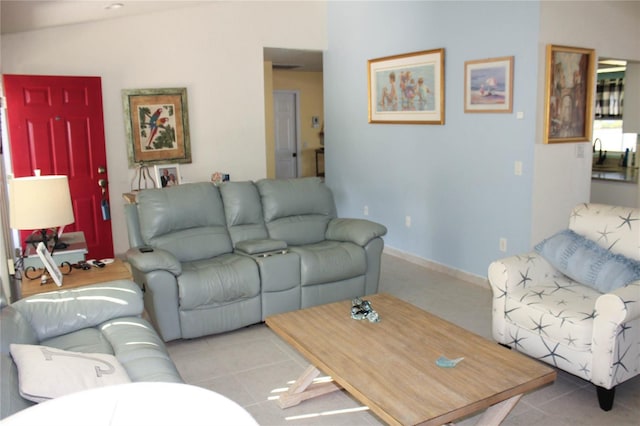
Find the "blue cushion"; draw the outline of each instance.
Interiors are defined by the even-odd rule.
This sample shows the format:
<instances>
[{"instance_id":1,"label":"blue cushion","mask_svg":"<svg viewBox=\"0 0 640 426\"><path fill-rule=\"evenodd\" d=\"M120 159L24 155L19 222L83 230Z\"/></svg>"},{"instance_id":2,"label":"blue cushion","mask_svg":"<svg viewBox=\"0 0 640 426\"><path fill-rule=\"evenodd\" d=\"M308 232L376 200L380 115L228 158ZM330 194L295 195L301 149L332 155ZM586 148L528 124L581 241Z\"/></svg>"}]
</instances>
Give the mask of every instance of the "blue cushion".
<instances>
[{"instance_id":1,"label":"blue cushion","mask_svg":"<svg viewBox=\"0 0 640 426\"><path fill-rule=\"evenodd\" d=\"M626 257L620 254L611 253L594 242L568 229L560 232L536 245L535 250L557 269L572 279L580 283L591 287L602 293L606 293L626 285L635 280L640 280L640 262Z\"/></svg>"}]
</instances>

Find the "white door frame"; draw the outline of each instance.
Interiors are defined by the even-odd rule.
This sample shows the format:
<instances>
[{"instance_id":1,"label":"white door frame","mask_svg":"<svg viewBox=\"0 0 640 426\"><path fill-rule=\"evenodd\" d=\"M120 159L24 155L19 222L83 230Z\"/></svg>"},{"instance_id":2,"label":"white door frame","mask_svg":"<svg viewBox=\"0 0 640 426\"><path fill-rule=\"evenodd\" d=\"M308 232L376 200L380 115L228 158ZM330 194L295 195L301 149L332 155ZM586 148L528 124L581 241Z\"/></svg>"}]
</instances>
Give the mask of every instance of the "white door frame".
<instances>
[{"instance_id":1,"label":"white door frame","mask_svg":"<svg viewBox=\"0 0 640 426\"><path fill-rule=\"evenodd\" d=\"M301 136L300 113L300 92L297 90L273 90L274 100L277 93L286 94L292 94L294 97L294 106L295 116L296 130L295 134L296 142L296 178L301 176L302 161L301 148ZM274 122L277 121L275 108L274 109ZM276 152L274 148L274 159L277 163ZM275 146L275 140L274 143Z\"/></svg>"}]
</instances>

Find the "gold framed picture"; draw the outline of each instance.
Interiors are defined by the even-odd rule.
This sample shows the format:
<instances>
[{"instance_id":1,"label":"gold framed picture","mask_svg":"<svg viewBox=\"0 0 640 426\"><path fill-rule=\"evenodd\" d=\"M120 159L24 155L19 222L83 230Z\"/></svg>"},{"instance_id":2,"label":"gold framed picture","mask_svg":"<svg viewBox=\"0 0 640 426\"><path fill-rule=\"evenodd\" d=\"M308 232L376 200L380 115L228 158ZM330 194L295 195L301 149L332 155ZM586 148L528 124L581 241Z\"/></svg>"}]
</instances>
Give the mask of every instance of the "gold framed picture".
<instances>
[{"instance_id":1,"label":"gold framed picture","mask_svg":"<svg viewBox=\"0 0 640 426\"><path fill-rule=\"evenodd\" d=\"M513 76L514 56L469 61L465 61L464 108L464 113L511 113L513 101Z\"/></svg>"},{"instance_id":2,"label":"gold framed picture","mask_svg":"<svg viewBox=\"0 0 640 426\"><path fill-rule=\"evenodd\" d=\"M368 60L368 79L369 123L416 124L444 124L445 117L444 110L444 48L404 54Z\"/></svg>"},{"instance_id":3,"label":"gold framed picture","mask_svg":"<svg viewBox=\"0 0 640 426\"><path fill-rule=\"evenodd\" d=\"M132 167L142 162L146 164L154 164L170 162L181 163L191 163L191 157L188 118L187 93L186 88L169 88L165 89L128 89L122 90L126 133L129 140L128 151L129 166Z\"/></svg>"},{"instance_id":4,"label":"gold framed picture","mask_svg":"<svg viewBox=\"0 0 640 426\"><path fill-rule=\"evenodd\" d=\"M593 121L593 96L595 76L595 49L551 45L547 45L546 56L545 113L544 143L558 143L591 141Z\"/></svg>"}]
</instances>

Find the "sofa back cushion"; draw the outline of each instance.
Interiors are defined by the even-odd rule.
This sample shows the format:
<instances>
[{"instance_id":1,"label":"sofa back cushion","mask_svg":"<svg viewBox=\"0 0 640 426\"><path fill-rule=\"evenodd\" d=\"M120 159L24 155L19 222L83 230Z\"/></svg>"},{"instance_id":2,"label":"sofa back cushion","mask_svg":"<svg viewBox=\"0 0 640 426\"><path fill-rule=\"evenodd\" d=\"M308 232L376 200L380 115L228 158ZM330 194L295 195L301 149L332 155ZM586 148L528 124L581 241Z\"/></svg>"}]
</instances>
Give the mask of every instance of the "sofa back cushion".
<instances>
[{"instance_id":1,"label":"sofa back cushion","mask_svg":"<svg viewBox=\"0 0 640 426\"><path fill-rule=\"evenodd\" d=\"M595 242L603 248L631 259L640 260L640 209L592 203L593 204L580 204L573 209L569 222L569 228L575 232Z\"/></svg>"},{"instance_id":2,"label":"sofa back cushion","mask_svg":"<svg viewBox=\"0 0 640 426\"><path fill-rule=\"evenodd\" d=\"M232 251L231 239L227 230L224 211L220 194L218 188L209 182L200 182L159 189L151 189L140 191L137 195L137 201L140 229L141 234L145 244L164 249L172 253L182 262L209 258Z\"/></svg>"},{"instance_id":3,"label":"sofa back cushion","mask_svg":"<svg viewBox=\"0 0 640 426\"><path fill-rule=\"evenodd\" d=\"M256 183L261 197L264 219L270 238L286 241L289 245L298 245L315 243L324 240L327 227L330 220L336 217L336 208L331 190L326 186L320 178L314 177L310 178L286 179L267 179L261 180Z\"/></svg>"},{"instance_id":4,"label":"sofa back cushion","mask_svg":"<svg viewBox=\"0 0 640 426\"><path fill-rule=\"evenodd\" d=\"M260 195L257 188L253 182L248 181L246 182L226 182L219 186L220 193L223 201L227 226L234 246L239 242L249 240L257 240L266 239L268 235L264 222Z\"/></svg>"}]
</instances>

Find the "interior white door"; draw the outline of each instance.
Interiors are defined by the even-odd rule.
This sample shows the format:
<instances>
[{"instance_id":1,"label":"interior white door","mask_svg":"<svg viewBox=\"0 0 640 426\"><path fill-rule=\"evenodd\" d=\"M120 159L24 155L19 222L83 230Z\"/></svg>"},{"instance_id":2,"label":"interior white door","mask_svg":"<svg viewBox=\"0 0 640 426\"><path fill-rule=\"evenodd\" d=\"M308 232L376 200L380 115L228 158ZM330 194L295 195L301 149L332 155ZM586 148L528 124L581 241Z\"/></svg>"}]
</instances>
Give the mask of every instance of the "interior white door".
<instances>
[{"instance_id":1,"label":"interior white door","mask_svg":"<svg viewBox=\"0 0 640 426\"><path fill-rule=\"evenodd\" d=\"M298 176L298 95L296 91L274 91L274 104L275 154L276 178L294 178Z\"/></svg>"}]
</instances>

